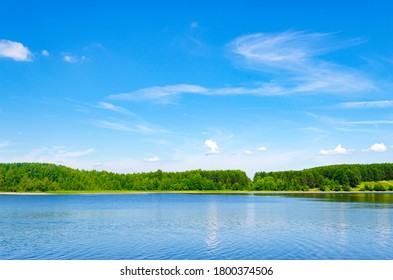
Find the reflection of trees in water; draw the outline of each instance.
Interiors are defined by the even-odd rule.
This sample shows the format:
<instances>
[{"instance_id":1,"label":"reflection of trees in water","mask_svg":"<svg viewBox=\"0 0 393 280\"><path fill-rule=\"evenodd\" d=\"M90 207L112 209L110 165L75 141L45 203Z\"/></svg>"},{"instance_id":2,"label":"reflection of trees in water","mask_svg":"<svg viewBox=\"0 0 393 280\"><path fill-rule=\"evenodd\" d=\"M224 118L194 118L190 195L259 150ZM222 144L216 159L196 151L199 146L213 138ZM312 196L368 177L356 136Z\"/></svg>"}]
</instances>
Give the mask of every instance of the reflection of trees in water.
<instances>
[{"instance_id":1,"label":"reflection of trees in water","mask_svg":"<svg viewBox=\"0 0 393 280\"><path fill-rule=\"evenodd\" d=\"M345 202L362 203L366 203L365 207L386 208L393 208L393 193L322 193L324 194L318 193L302 193L300 194L288 194L288 196L294 197L315 199L316 200L338 202ZM374 206L369 205L374 203Z\"/></svg>"}]
</instances>

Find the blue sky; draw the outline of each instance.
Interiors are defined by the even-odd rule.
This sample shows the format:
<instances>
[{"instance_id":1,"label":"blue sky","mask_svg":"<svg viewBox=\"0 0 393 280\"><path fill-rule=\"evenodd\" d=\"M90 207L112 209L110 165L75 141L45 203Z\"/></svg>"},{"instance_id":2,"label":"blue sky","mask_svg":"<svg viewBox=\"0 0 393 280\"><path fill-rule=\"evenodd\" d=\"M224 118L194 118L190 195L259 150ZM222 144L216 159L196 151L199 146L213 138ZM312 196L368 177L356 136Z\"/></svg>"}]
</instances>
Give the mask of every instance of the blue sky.
<instances>
[{"instance_id":1,"label":"blue sky","mask_svg":"<svg viewBox=\"0 0 393 280\"><path fill-rule=\"evenodd\" d=\"M232 1L228 2L196 1L145 1L141 3L126 1L69 1L59 4L52 1L7 1L1 1L0 21L0 162L51 162L76 168L106 170L118 172L173 171L196 169L243 169L251 176L256 171L299 169L329 164L352 163L392 162L393 140L393 18L390 14L393 9L391 1L300 1Z\"/></svg>"}]
</instances>

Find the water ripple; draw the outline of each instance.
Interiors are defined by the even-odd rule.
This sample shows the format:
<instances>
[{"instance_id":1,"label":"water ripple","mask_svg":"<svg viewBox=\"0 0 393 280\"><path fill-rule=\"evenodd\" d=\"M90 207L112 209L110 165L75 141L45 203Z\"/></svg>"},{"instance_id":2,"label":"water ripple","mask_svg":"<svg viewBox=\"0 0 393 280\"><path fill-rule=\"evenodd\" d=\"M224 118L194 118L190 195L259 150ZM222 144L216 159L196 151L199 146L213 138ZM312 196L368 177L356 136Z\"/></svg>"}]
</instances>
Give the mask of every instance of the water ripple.
<instances>
[{"instance_id":1,"label":"water ripple","mask_svg":"<svg viewBox=\"0 0 393 280\"><path fill-rule=\"evenodd\" d=\"M367 196L346 198L341 195L335 200L331 194L329 197L273 196L167 195L57 196L43 197L37 196L0 198L0 256L4 259L393 259L393 210L389 203L390 199L380 196ZM368 197L372 200L368 202L358 202Z\"/></svg>"}]
</instances>

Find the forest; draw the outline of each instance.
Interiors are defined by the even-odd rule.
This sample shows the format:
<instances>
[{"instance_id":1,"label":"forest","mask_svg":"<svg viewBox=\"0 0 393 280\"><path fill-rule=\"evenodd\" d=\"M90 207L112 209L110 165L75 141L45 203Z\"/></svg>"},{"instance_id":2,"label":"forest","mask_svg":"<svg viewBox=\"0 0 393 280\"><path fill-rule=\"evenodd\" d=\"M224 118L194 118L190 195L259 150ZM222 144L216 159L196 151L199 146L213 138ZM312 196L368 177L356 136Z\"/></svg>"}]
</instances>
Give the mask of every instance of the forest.
<instances>
[{"instance_id":1,"label":"forest","mask_svg":"<svg viewBox=\"0 0 393 280\"><path fill-rule=\"evenodd\" d=\"M122 174L103 171L94 171L79 170L59 165L42 163L0 163L0 192L57 192L80 191L206 191L307 191L311 190L322 191L349 191L353 190L376 191L393 191L393 183L388 181L393 179L393 164L389 163L375 164L347 164L318 167L296 171L262 172L257 172L252 181L243 170L196 170L180 172L164 172L160 170L153 172Z\"/></svg>"},{"instance_id":2,"label":"forest","mask_svg":"<svg viewBox=\"0 0 393 280\"><path fill-rule=\"evenodd\" d=\"M383 163L381 164L348 164L325 166L318 167L297 171L267 172L258 172L254 175L253 184L254 190L262 191L266 190L273 191L307 191L311 189L322 191L349 191L356 188L361 191L393 191L393 182L385 182L393 179L393 164L389 163Z\"/></svg>"}]
</instances>

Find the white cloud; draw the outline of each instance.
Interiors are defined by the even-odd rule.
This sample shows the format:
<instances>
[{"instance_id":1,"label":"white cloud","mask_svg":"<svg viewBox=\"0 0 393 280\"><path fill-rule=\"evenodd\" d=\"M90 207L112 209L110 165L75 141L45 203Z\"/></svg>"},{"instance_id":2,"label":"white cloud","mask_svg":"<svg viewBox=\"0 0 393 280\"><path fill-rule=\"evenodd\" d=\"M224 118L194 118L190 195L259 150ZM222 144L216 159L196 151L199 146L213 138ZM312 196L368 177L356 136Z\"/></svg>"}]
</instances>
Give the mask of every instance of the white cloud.
<instances>
[{"instance_id":1,"label":"white cloud","mask_svg":"<svg viewBox=\"0 0 393 280\"><path fill-rule=\"evenodd\" d=\"M369 121L348 121L343 123L343 124L358 125L378 125L393 124L393 120L373 120Z\"/></svg>"},{"instance_id":2,"label":"white cloud","mask_svg":"<svg viewBox=\"0 0 393 280\"><path fill-rule=\"evenodd\" d=\"M204 145L208 148L210 149L210 154L218 154L220 153L217 143L215 141L208 139L209 140L205 140Z\"/></svg>"},{"instance_id":3,"label":"white cloud","mask_svg":"<svg viewBox=\"0 0 393 280\"><path fill-rule=\"evenodd\" d=\"M157 162L161 160L157 157L148 157L150 158L145 158L144 161L147 162Z\"/></svg>"},{"instance_id":4,"label":"white cloud","mask_svg":"<svg viewBox=\"0 0 393 280\"><path fill-rule=\"evenodd\" d=\"M256 87L234 87L212 88L207 88L199 85L185 84L180 84L164 86L156 86L140 89L133 92L109 95L108 98L113 100L132 101L154 101L158 103L165 104L175 103L182 95L187 94L210 96L241 95L268 96L302 93L312 94L325 93L349 93L366 90L371 90L371 86L363 85L359 85L360 82L350 79L346 80L345 75L341 73L334 77L331 75L329 78L326 73L321 73L325 81L320 80L317 78L313 81L303 83L300 79L295 79L298 84L289 85L285 83L273 82L267 83L263 83ZM340 86L340 81L348 86ZM336 82L337 87L333 87ZM330 81L325 80L330 79Z\"/></svg>"},{"instance_id":5,"label":"white cloud","mask_svg":"<svg viewBox=\"0 0 393 280\"><path fill-rule=\"evenodd\" d=\"M263 152L267 151L267 147L263 146L259 147L256 149L258 152Z\"/></svg>"},{"instance_id":6,"label":"white cloud","mask_svg":"<svg viewBox=\"0 0 393 280\"><path fill-rule=\"evenodd\" d=\"M29 49L22 44L18 42L15 42L7 40L0 40L0 57L6 58L10 58L16 61L31 61L32 55L32 54Z\"/></svg>"},{"instance_id":7,"label":"white cloud","mask_svg":"<svg viewBox=\"0 0 393 280\"><path fill-rule=\"evenodd\" d=\"M103 120L98 120L100 121L95 121L92 123L96 126L103 128L120 131L126 132L130 132L146 134L154 134L167 133L167 131L163 129L157 128L147 123L143 123L141 119L141 123L130 122L118 120L113 121Z\"/></svg>"},{"instance_id":8,"label":"white cloud","mask_svg":"<svg viewBox=\"0 0 393 280\"><path fill-rule=\"evenodd\" d=\"M95 125L100 127L114 130L121 131L131 131L131 127L130 129L126 124L117 122L102 120L104 121L98 121L94 122Z\"/></svg>"},{"instance_id":9,"label":"white cloud","mask_svg":"<svg viewBox=\"0 0 393 280\"><path fill-rule=\"evenodd\" d=\"M43 148L39 150L35 150L42 154L46 154L52 156L56 158L71 158L85 156L90 154L94 152L94 149L90 148L90 149L81 150L77 151L69 151L69 150L62 147L54 147L50 148Z\"/></svg>"},{"instance_id":10,"label":"white cloud","mask_svg":"<svg viewBox=\"0 0 393 280\"><path fill-rule=\"evenodd\" d=\"M267 151L267 147L263 146L262 146L260 147L259 147L254 150L246 150L242 153L245 155L250 156L255 155L255 152L265 152Z\"/></svg>"},{"instance_id":11,"label":"white cloud","mask_svg":"<svg viewBox=\"0 0 393 280\"><path fill-rule=\"evenodd\" d=\"M359 109L378 108L388 108L393 107L393 100L383 100L381 101L373 101L353 102L346 102L338 104L336 107L340 108L349 109Z\"/></svg>"},{"instance_id":12,"label":"white cloud","mask_svg":"<svg viewBox=\"0 0 393 280\"><path fill-rule=\"evenodd\" d=\"M333 150L320 150L319 154L322 155L340 155L351 154L349 153L351 152L346 149L340 144Z\"/></svg>"},{"instance_id":13,"label":"white cloud","mask_svg":"<svg viewBox=\"0 0 393 280\"><path fill-rule=\"evenodd\" d=\"M51 163L68 166L75 168L86 169L91 169L93 165L90 161L91 159L90 155L94 153L94 149L90 148L82 150L76 150L72 149L62 146L52 146L50 147L45 147L34 149L21 155L14 157L10 157L1 159L0 161L5 162L30 162L47 163Z\"/></svg>"},{"instance_id":14,"label":"white cloud","mask_svg":"<svg viewBox=\"0 0 393 280\"><path fill-rule=\"evenodd\" d=\"M361 40L352 40L344 42L338 42L333 38L332 34L320 33L294 32L285 32L275 34L263 33L253 34L240 37L229 44L229 48L235 56L236 61L244 67L253 69L259 71L272 73L276 76L275 81L265 84L266 88L275 89L270 93L280 94L305 93L310 94L329 93L346 94L350 94L354 92L363 92L373 90L376 88L373 82L360 72L354 69L340 65L318 58L318 56L343 48L359 44Z\"/></svg>"},{"instance_id":15,"label":"white cloud","mask_svg":"<svg viewBox=\"0 0 393 280\"><path fill-rule=\"evenodd\" d=\"M386 152L388 148L387 147L384 143L377 143L375 144L374 144L370 147L368 149L364 149L361 151L366 152Z\"/></svg>"},{"instance_id":16,"label":"white cloud","mask_svg":"<svg viewBox=\"0 0 393 280\"><path fill-rule=\"evenodd\" d=\"M362 125L369 125L373 126L382 125L389 125L393 124L393 120L392 119L372 120L352 121L345 120L343 119L339 119L327 116L317 115L313 113L305 112L305 114L319 121L331 125L329 126L336 125L343 125L347 126ZM346 129L341 128L337 128L338 130L347 131Z\"/></svg>"},{"instance_id":17,"label":"white cloud","mask_svg":"<svg viewBox=\"0 0 393 280\"><path fill-rule=\"evenodd\" d=\"M85 56L80 56L72 54L67 52L65 52L61 53L62 56L64 61L68 63L76 63L78 62L87 60L87 57Z\"/></svg>"},{"instance_id":18,"label":"white cloud","mask_svg":"<svg viewBox=\"0 0 393 280\"><path fill-rule=\"evenodd\" d=\"M257 87L234 87L212 88L207 88L202 86L189 84L175 84L177 85L160 86L156 86L140 89L133 92L116 94L108 96L109 99L127 101L154 101L163 104L169 104L174 103L179 99L181 95L188 94L211 96L240 95L245 95L266 96L277 95L286 93L284 88L278 85L270 84L263 84Z\"/></svg>"},{"instance_id":19,"label":"white cloud","mask_svg":"<svg viewBox=\"0 0 393 280\"><path fill-rule=\"evenodd\" d=\"M63 54L63 60L68 63L76 63L78 60L79 59L75 56L68 54Z\"/></svg>"},{"instance_id":20,"label":"white cloud","mask_svg":"<svg viewBox=\"0 0 393 280\"><path fill-rule=\"evenodd\" d=\"M45 49L41 51L41 54L46 57L48 57L50 55L48 51Z\"/></svg>"},{"instance_id":21,"label":"white cloud","mask_svg":"<svg viewBox=\"0 0 393 280\"><path fill-rule=\"evenodd\" d=\"M129 115L134 115L133 113L122 107L114 105L110 103L106 102L99 102L97 106L99 108L108 110L113 111L124 114Z\"/></svg>"},{"instance_id":22,"label":"white cloud","mask_svg":"<svg viewBox=\"0 0 393 280\"><path fill-rule=\"evenodd\" d=\"M58 151L58 153L54 156L59 157L76 157L85 156L90 154L94 152L94 149L85 149L87 150L75 151Z\"/></svg>"},{"instance_id":23,"label":"white cloud","mask_svg":"<svg viewBox=\"0 0 393 280\"><path fill-rule=\"evenodd\" d=\"M359 44L362 40L337 41L332 34L322 33L292 32L285 32L281 33L261 33L248 35L237 38L228 44L230 51L237 63L260 72L268 72L274 74L272 80L261 82L255 87L228 87L208 88L200 85L190 84L178 84L143 88L130 92L109 95L109 99L126 101L145 100L166 104L174 103L182 95L186 94L209 95L249 95L264 96L294 94L351 94L359 92L369 92L377 89L376 84L363 73L353 68L331 62L321 58L321 56L337 50L350 47ZM392 106L385 103L373 103L371 106ZM340 106L364 106L364 104L344 104ZM191 24L196 28L198 24Z\"/></svg>"},{"instance_id":24,"label":"white cloud","mask_svg":"<svg viewBox=\"0 0 393 280\"><path fill-rule=\"evenodd\" d=\"M68 149L64 147L58 146L54 146L56 147L45 147L33 150L24 157L24 161L44 162L49 161L47 162L52 162L62 158L75 158L85 156L90 154L94 152L94 149L91 148L83 150L75 151L71 151Z\"/></svg>"},{"instance_id":25,"label":"white cloud","mask_svg":"<svg viewBox=\"0 0 393 280\"><path fill-rule=\"evenodd\" d=\"M167 131L166 130L154 127L148 124L144 124L140 123L135 125L135 130L141 133L148 134L152 134L167 133Z\"/></svg>"},{"instance_id":26,"label":"white cloud","mask_svg":"<svg viewBox=\"0 0 393 280\"><path fill-rule=\"evenodd\" d=\"M171 103L176 100L179 95L188 93L199 94L205 94L209 91L205 88L197 85L185 84L178 84L176 85L160 86L156 86L147 88L143 88L133 92L127 93L122 93L108 96L110 99L117 100L133 101L136 100L158 100L162 103Z\"/></svg>"}]
</instances>

